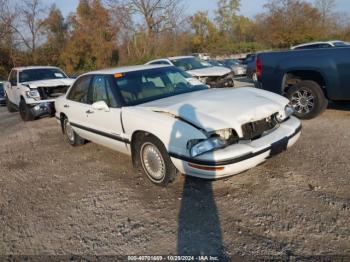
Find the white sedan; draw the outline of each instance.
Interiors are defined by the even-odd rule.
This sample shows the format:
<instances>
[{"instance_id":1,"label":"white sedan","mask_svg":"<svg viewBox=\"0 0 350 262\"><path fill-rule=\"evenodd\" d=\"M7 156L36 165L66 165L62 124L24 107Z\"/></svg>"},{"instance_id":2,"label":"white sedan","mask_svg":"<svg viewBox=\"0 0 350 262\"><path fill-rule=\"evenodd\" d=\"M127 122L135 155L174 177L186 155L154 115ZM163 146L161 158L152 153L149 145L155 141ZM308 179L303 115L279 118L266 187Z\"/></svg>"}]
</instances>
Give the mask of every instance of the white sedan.
<instances>
[{"instance_id":1,"label":"white sedan","mask_svg":"<svg viewBox=\"0 0 350 262\"><path fill-rule=\"evenodd\" d=\"M66 94L56 100L56 117L68 142L72 145L82 145L87 140L126 154L131 155L134 167L141 167L149 179L156 184L164 186L173 181L178 173L209 179L221 178L239 173L260 164L268 158L285 150L296 142L301 132L301 123L293 115L286 98L269 92L253 88L225 89L211 89L197 80L189 78L187 74L173 66L151 65L110 69L88 73L79 77Z\"/></svg>"}]
</instances>

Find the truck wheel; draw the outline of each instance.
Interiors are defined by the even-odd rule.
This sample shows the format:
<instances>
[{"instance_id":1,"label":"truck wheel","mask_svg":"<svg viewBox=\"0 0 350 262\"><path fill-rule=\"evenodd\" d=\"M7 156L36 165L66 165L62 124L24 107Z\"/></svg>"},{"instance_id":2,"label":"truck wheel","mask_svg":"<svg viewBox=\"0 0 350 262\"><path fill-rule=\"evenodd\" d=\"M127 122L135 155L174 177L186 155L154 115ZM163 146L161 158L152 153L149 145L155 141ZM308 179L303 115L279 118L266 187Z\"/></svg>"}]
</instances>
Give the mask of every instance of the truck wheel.
<instances>
[{"instance_id":1,"label":"truck wheel","mask_svg":"<svg viewBox=\"0 0 350 262\"><path fill-rule=\"evenodd\" d=\"M141 163L143 172L154 184L165 187L170 183L174 181L178 173L170 158L166 149L161 141L155 137L151 136L146 136L140 143L137 151L139 159L139 163Z\"/></svg>"},{"instance_id":2,"label":"truck wheel","mask_svg":"<svg viewBox=\"0 0 350 262\"><path fill-rule=\"evenodd\" d=\"M320 114L326 109L328 105L328 101L325 96L319 84L313 81L305 80L306 81L301 81L295 85L290 88L287 92L287 97L289 98L291 106L295 109L295 114L298 118L305 119L310 119L314 118Z\"/></svg>"},{"instance_id":3,"label":"truck wheel","mask_svg":"<svg viewBox=\"0 0 350 262\"><path fill-rule=\"evenodd\" d=\"M30 106L28 106L23 98L22 98L19 105L19 109L21 117L23 121L30 121L34 120L34 117L32 112Z\"/></svg>"},{"instance_id":4,"label":"truck wheel","mask_svg":"<svg viewBox=\"0 0 350 262\"><path fill-rule=\"evenodd\" d=\"M18 111L10 101L9 100L7 95L6 98L5 98L7 110L11 113Z\"/></svg>"},{"instance_id":5,"label":"truck wheel","mask_svg":"<svg viewBox=\"0 0 350 262\"><path fill-rule=\"evenodd\" d=\"M64 134L65 137L69 144L70 144L73 146L79 146L84 144L85 142L85 140L78 135L73 129L69 121L68 122L68 118L64 118L63 122Z\"/></svg>"}]
</instances>

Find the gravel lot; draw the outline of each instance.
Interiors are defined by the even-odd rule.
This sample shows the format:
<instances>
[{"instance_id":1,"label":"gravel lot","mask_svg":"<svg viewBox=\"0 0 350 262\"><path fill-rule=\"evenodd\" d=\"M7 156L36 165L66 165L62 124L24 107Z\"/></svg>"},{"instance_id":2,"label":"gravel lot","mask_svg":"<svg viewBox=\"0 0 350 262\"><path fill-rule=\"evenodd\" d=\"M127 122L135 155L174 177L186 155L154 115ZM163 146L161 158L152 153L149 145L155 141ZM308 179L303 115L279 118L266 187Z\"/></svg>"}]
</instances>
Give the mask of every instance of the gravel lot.
<instances>
[{"instance_id":1,"label":"gravel lot","mask_svg":"<svg viewBox=\"0 0 350 262\"><path fill-rule=\"evenodd\" d=\"M10 114L4 107L0 107L0 255L17 254L33 255L42 254L79 254L90 255L139 254L181 254L270 255L298 256L321 255L350 255L350 107L343 106L330 108L319 118L303 122L303 133L297 144L290 150L249 171L227 179L211 182L182 176L167 189L154 186L139 172L133 169L128 157L91 143L75 149L65 142L54 118L46 118L24 124L17 113Z\"/></svg>"}]
</instances>

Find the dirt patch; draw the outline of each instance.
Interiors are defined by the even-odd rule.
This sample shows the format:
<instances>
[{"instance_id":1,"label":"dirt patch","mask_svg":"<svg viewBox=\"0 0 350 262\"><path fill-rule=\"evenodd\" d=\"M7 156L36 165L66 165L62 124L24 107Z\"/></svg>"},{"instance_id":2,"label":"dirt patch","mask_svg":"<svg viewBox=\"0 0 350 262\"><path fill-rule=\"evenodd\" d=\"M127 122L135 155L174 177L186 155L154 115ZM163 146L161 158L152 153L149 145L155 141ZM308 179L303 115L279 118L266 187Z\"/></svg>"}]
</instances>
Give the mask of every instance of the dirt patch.
<instances>
[{"instance_id":1,"label":"dirt patch","mask_svg":"<svg viewBox=\"0 0 350 262\"><path fill-rule=\"evenodd\" d=\"M2 107L0 111L0 254L82 254L86 255L139 254L154 254L203 253L233 255L350 255L350 148L350 127L349 110L345 107L331 109L315 120L303 122L303 133L297 144L288 151L251 170L230 178L213 182L181 177L167 189L159 188L153 185L139 172L133 169L128 157L91 143L75 148L65 143L55 119L46 118L27 123L21 121L18 114L10 114Z\"/></svg>"}]
</instances>

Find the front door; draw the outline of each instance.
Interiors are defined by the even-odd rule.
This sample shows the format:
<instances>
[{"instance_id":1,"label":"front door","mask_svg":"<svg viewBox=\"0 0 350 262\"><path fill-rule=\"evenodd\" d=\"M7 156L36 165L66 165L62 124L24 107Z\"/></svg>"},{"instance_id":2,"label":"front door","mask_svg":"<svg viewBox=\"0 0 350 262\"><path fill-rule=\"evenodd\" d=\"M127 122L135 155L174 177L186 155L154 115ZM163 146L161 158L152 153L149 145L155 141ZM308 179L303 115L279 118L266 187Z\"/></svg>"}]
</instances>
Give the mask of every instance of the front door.
<instances>
[{"instance_id":1,"label":"front door","mask_svg":"<svg viewBox=\"0 0 350 262\"><path fill-rule=\"evenodd\" d=\"M98 102L103 101L108 105L109 109L107 110L97 110L91 105L86 117L92 132L95 132L94 142L110 148L127 154L129 150L129 138L124 134L121 119L121 108L118 108L118 103L112 90L112 84L110 79L105 75L95 75L92 80L90 90L90 94L91 104Z\"/></svg>"}]
</instances>

